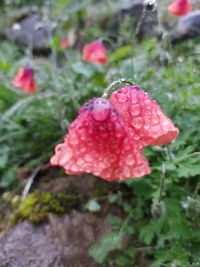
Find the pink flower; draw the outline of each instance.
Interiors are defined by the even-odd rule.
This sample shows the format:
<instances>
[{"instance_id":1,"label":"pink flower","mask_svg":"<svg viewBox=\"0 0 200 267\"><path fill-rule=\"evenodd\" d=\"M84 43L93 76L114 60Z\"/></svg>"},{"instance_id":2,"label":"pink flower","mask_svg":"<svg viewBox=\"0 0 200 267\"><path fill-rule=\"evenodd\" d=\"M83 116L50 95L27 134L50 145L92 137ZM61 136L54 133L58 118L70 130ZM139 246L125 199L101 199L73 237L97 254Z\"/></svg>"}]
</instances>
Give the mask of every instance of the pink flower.
<instances>
[{"instance_id":1,"label":"pink flower","mask_svg":"<svg viewBox=\"0 0 200 267\"><path fill-rule=\"evenodd\" d=\"M51 159L51 164L62 166L68 174L92 173L109 181L114 180L122 180L131 177L139 177L150 173L150 169L147 160L142 154L141 148L130 137L127 127L113 105L107 100L103 98L94 98L86 103L81 109L77 118L71 125L69 129L69 133L65 136L64 143L57 145L55 150L55 154Z\"/></svg>"},{"instance_id":2,"label":"pink flower","mask_svg":"<svg viewBox=\"0 0 200 267\"><path fill-rule=\"evenodd\" d=\"M23 67L19 69L18 73L13 81L13 85L18 88L23 92L30 94L32 94L36 93L37 89L37 86L34 80L33 75L33 69L31 68L23 68Z\"/></svg>"},{"instance_id":3,"label":"pink flower","mask_svg":"<svg viewBox=\"0 0 200 267\"><path fill-rule=\"evenodd\" d=\"M173 15L178 16L182 16L186 15L192 11L192 3L191 5L190 1L186 0L174 0L174 2L170 5L168 7L168 11Z\"/></svg>"},{"instance_id":4,"label":"pink flower","mask_svg":"<svg viewBox=\"0 0 200 267\"><path fill-rule=\"evenodd\" d=\"M86 45L83 49L83 54L82 56L83 60L84 60L93 64L106 64L107 62L107 54L106 49L102 41L100 40L96 40L98 41L94 41Z\"/></svg>"},{"instance_id":5,"label":"pink flower","mask_svg":"<svg viewBox=\"0 0 200 267\"><path fill-rule=\"evenodd\" d=\"M141 146L154 145L161 145L169 143L177 137L179 131L174 125L170 119L162 112L159 106L156 101L151 99L147 93L137 86L125 86L112 94L110 100L124 120L128 126L131 133L133 140L140 142Z\"/></svg>"},{"instance_id":6,"label":"pink flower","mask_svg":"<svg viewBox=\"0 0 200 267\"><path fill-rule=\"evenodd\" d=\"M52 165L57 165L63 167L67 174L71 174L92 173L108 181L117 180L123 180L131 177L136 178L152 173L147 160L142 154L143 148L148 145L159 145L168 143L175 139L179 132L168 117L163 114L156 102L137 86L125 86L111 95L110 101L103 98L95 98L88 101L81 109L77 118L71 125L63 143L56 146L54 155L50 160Z\"/></svg>"},{"instance_id":7,"label":"pink flower","mask_svg":"<svg viewBox=\"0 0 200 267\"><path fill-rule=\"evenodd\" d=\"M60 47L63 48L67 48L71 46L69 40L66 38L64 38L60 40Z\"/></svg>"}]
</instances>

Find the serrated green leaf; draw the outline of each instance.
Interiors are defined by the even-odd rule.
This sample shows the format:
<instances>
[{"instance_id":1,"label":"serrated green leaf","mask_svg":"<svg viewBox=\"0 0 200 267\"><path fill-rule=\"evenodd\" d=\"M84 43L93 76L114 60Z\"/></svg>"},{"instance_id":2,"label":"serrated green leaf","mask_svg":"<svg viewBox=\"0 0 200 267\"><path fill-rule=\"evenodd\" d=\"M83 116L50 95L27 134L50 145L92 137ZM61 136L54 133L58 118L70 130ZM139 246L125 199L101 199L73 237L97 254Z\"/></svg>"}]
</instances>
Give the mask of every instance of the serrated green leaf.
<instances>
[{"instance_id":1,"label":"serrated green leaf","mask_svg":"<svg viewBox=\"0 0 200 267\"><path fill-rule=\"evenodd\" d=\"M186 178L198 175L200 174L200 164L196 165L193 165L186 162L185 162L181 164L177 170L177 173L178 177L186 177Z\"/></svg>"},{"instance_id":2,"label":"serrated green leaf","mask_svg":"<svg viewBox=\"0 0 200 267\"><path fill-rule=\"evenodd\" d=\"M120 248L120 247L124 234L123 232L118 232L116 233L112 233L103 237L100 241L99 244L91 246L89 250L89 255L95 259L95 261L99 263L103 263L107 256L109 252L118 248Z\"/></svg>"}]
</instances>

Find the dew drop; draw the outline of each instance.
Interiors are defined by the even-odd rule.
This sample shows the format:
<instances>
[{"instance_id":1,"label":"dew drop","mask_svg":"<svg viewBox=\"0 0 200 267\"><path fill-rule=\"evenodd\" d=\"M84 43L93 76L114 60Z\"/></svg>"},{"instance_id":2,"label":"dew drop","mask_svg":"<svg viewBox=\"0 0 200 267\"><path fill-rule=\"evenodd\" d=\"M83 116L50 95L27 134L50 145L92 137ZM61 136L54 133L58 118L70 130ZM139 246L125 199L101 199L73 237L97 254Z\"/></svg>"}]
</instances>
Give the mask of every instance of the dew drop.
<instances>
[{"instance_id":1,"label":"dew drop","mask_svg":"<svg viewBox=\"0 0 200 267\"><path fill-rule=\"evenodd\" d=\"M158 117L157 113L153 113L152 116L152 121L154 124L158 124L159 122L159 115Z\"/></svg>"},{"instance_id":2,"label":"dew drop","mask_svg":"<svg viewBox=\"0 0 200 267\"><path fill-rule=\"evenodd\" d=\"M129 142L127 138L126 139L124 142L124 149L127 151L131 149L130 143Z\"/></svg>"},{"instance_id":3,"label":"dew drop","mask_svg":"<svg viewBox=\"0 0 200 267\"><path fill-rule=\"evenodd\" d=\"M131 122L132 126L137 129L141 129L142 128L144 123L143 124L143 119L140 117L135 117L137 118L133 118L133 120Z\"/></svg>"},{"instance_id":4,"label":"dew drop","mask_svg":"<svg viewBox=\"0 0 200 267\"><path fill-rule=\"evenodd\" d=\"M123 173L125 177L130 177L130 169L126 166L124 169Z\"/></svg>"},{"instance_id":5,"label":"dew drop","mask_svg":"<svg viewBox=\"0 0 200 267\"><path fill-rule=\"evenodd\" d=\"M81 146L79 149L81 153L84 153L86 149L84 146Z\"/></svg>"},{"instance_id":6,"label":"dew drop","mask_svg":"<svg viewBox=\"0 0 200 267\"><path fill-rule=\"evenodd\" d=\"M147 130L151 127L150 126L147 122L144 124L144 129Z\"/></svg>"},{"instance_id":7,"label":"dew drop","mask_svg":"<svg viewBox=\"0 0 200 267\"><path fill-rule=\"evenodd\" d=\"M142 165L140 166L139 166L135 169L135 173L136 177L140 177L144 175L144 166Z\"/></svg>"},{"instance_id":8,"label":"dew drop","mask_svg":"<svg viewBox=\"0 0 200 267\"><path fill-rule=\"evenodd\" d=\"M136 134L133 136L133 139L137 141L140 140L140 136Z\"/></svg>"},{"instance_id":9,"label":"dew drop","mask_svg":"<svg viewBox=\"0 0 200 267\"><path fill-rule=\"evenodd\" d=\"M122 94L118 93L116 96L119 102L122 103L126 103L128 101L128 97L124 94Z\"/></svg>"},{"instance_id":10,"label":"dew drop","mask_svg":"<svg viewBox=\"0 0 200 267\"><path fill-rule=\"evenodd\" d=\"M110 105L109 101L100 99L99 99L95 101L93 105L93 110L92 108L91 114L94 120L99 121L105 121L108 117L110 114Z\"/></svg>"},{"instance_id":11,"label":"dew drop","mask_svg":"<svg viewBox=\"0 0 200 267\"><path fill-rule=\"evenodd\" d=\"M135 163L135 159L133 155L131 154L129 154L126 159L126 164L130 166L133 166Z\"/></svg>"},{"instance_id":12,"label":"dew drop","mask_svg":"<svg viewBox=\"0 0 200 267\"><path fill-rule=\"evenodd\" d=\"M131 103L134 104L138 103L138 98L136 94L132 94L131 97Z\"/></svg>"},{"instance_id":13,"label":"dew drop","mask_svg":"<svg viewBox=\"0 0 200 267\"><path fill-rule=\"evenodd\" d=\"M82 165L86 162L81 158L79 158L77 162L77 165Z\"/></svg>"},{"instance_id":14,"label":"dew drop","mask_svg":"<svg viewBox=\"0 0 200 267\"><path fill-rule=\"evenodd\" d=\"M119 138L123 137L124 135L125 134L121 131L117 131L115 134L116 137Z\"/></svg>"},{"instance_id":15,"label":"dew drop","mask_svg":"<svg viewBox=\"0 0 200 267\"><path fill-rule=\"evenodd\" d=\"M61 165L64 165L71 159L73 155L73 151L70 149L66 149L66 150L62 155L62 156L59 161L60 166Z\"/></svg>"},{"instance_id":16,"label":"dew drop","mask_svg":"<svg viewBox=\"0 0 200 267\"><path fill-rule=\"evenodd\" d=\"M84 157L87 162L92 162L93 160L93 158L88 154L86 154L85 157Z\"/></svg>"},{"instance_id":17,"label":"dew drop","mask_svg":"<svg viewBox=\"0 0 200 267\"><path fill-rule=\"evenodd\" d=\"M77 145L79 142L79 140L76 134L74 133L75 134L71 134L70 137L70 141L69 141L71 145Z\"/></svg>"},{"instance_id":18,"label":"dew drop","mask_svg":"<svg viewBox=\"0 0 200 267\"><path fill-rule=\"evenodd\" d=\"M76 165L72 165L71 167L71 171L74 172L78 172L79 170L79 169Z\"/></svg>"},{"instance_id":19,"label":"dew drop","mask_svg":"<svg viewBox=\"0 0 200 267\"><path fill-rule=\"evenodd\" d=\"M139 104L134 104L136 105L132 105L130 108L130 112L132 116L136 116L140 114L141 110L141 108Z\"/></svg>"}]
</instances>

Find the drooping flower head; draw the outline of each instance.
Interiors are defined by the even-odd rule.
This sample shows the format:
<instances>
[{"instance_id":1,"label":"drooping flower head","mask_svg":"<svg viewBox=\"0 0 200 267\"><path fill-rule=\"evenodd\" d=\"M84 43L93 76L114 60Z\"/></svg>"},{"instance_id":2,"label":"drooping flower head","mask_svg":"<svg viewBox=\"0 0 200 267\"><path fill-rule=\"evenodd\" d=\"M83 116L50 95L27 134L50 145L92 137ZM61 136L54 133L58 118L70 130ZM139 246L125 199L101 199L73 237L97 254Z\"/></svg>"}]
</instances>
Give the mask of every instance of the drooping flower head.
<instances>
[{"instance_id":1,"label":"drooping flower head","mask_svg":"<svg viewBox=\"0 0 200 267\"><path fill-rule=\"evenodd\" d=\"M132 135L132 139L136 140L142 144L142 146L153 145L162 145L170 143L171 141L175 139L179 132L172 122L161 110L159 106L156 101L151 99L150 96L139 87L137 86L125 86L112 94L110 99L111 103L115 106L120 115L121 115L128 126Z\"/></svg>"},{"instance_id":2,"label":"drooping flower head","mask_svg":"<svg viewBox=\"0 0 200 267\"><path fill-rule=\"evenodd\" d=\"M36 93L37 89L37 86L34 80L34 76L33 78L34 72L32 68L21 67L23 68L20 68L14 80L13 81L13 85L18 88L23 92L25 93L32 94Z\"/></svg>"},{"instance_id":3,"label":"drooping flower head","mask_svg":"<svg viewBox=\"0 0 200 267\"><path fill-rule=\"evenodd\" d=\"M102 41L101 40L97 40L85 45L85 47L83 49L83 54L82 56L83 60L84 60L93 64L106 64L107 62L107 52L105 47Z\"/></svg>"},{"instance_id":4,"label":"drooping flower head","mask_svg":"<svg viewBox=\"0 0 200 267\"><path fill-rule=\"evenodd\" d=\"M168 143L175 139L179 132L168 117L163 114L155 100L153 100L142 90L137 86L125 86L112 94L110 100L102 98L95 98L88 101L81 109L77 118L71 125L63 143L56 146L55 154L51 159L51 164L61 166L64 168L67 174L71 174L92 173L108 181L117 180L123 180L131 177L136 178L149 174L151 171L147 160L142 154L143 148L148 145L159 145Z\"/></svg>"},{"instance_id":5,"label":"drooping flower head","mask_svg":"<svg viewBox=\"0 0 200 267\"><path fill-rule=\"evenodd\" d=\"M66 48L70 47L70 43L68 39L66 38L64 38L60 40L60 47L62 48Z\"/></svg>"},{"instance_id":6,"label":"drooping flower head","mask_svg":"<svg viewBox=\"0 0 200 267\"><path fill-rule=\"evenodd\" d=\"M81 109L77 118L71 125L69 129L69 133L65 136L64 143L60 144L56 147L55 154L51 159L51 164L62 166L68 174L92 173L105 179L111 181L111 180L124 179L131 177L139 177L144 175L150 173L150 169L147 160L143 157L140 146L130 138L128 129L123 120L112 104L107 100L103 98L94 98L86 103Z\"/></svg>"},{"instance_id":7,"label":"drooping flower head","mask_svg":"<svg viewBox=\"0 0 200 267\"><path fill-rule=\"evenodd\" d=\"M168 7L168 11L173 15L178 16L182 16L186 15L192 11L192 3L191 5L190 1L186 0L174 0Z\"/></svg>"}]
</instances>

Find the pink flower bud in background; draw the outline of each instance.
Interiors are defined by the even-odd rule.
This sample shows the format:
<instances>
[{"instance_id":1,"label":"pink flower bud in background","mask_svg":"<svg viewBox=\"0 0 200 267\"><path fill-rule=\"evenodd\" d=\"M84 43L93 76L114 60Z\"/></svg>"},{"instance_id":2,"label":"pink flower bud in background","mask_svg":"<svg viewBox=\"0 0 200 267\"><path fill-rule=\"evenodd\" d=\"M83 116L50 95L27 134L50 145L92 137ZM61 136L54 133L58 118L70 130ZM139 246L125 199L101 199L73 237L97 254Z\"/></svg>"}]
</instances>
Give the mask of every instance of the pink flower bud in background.
<instances>
[{"instance_id":1,"label":"pink flower bud in background","mask_svg":"<svg viewBox=\"0 0 200 267\"><path fill-rule=\"evenodd\" d=\"M66 38L64 38L60 40L60 47L63 48L67 48L71 46L69 40Z\"/></svg>"},{"instance_id":2,"label":"pink flower bud in background","mask_svg":"<svg viewBox=\"0 0 200 267\"><path fill-rule=\"evenodd\" d=\"M83 51L82 59L93 64L106 64L107 62L107 52L105 47L102 41L100 40L96 40L98 41L94 41L84 46Z\"/></svg>"},{"instance_id":3,"label":"pink flower bud in background","mask_svg":"<svg viewBox=\"0 0 200 267\"><path fill-rule=\"evenodd\" d=\"M36 93L37 89L37 86L34 80L34 76L33 78L34 72L32 68L21 67L23 68L20 68L14 80L13 81L13 85L18 88L23 92L25 93L32 94Z\"/></svg>"},{"instance_id":4,"label":"pink flower bud in background","mask_svg":"<svg viewBox=\"0 0 200 267\"><path fill-rule=\"evenodd\" d=\"M192 11L192 3L191 5L190 1L186 0L177 0L173 1L173 3L169 5L168 10L172 15L178 16L182 16L186 15Z\"/></svg>"}]
</instances>

